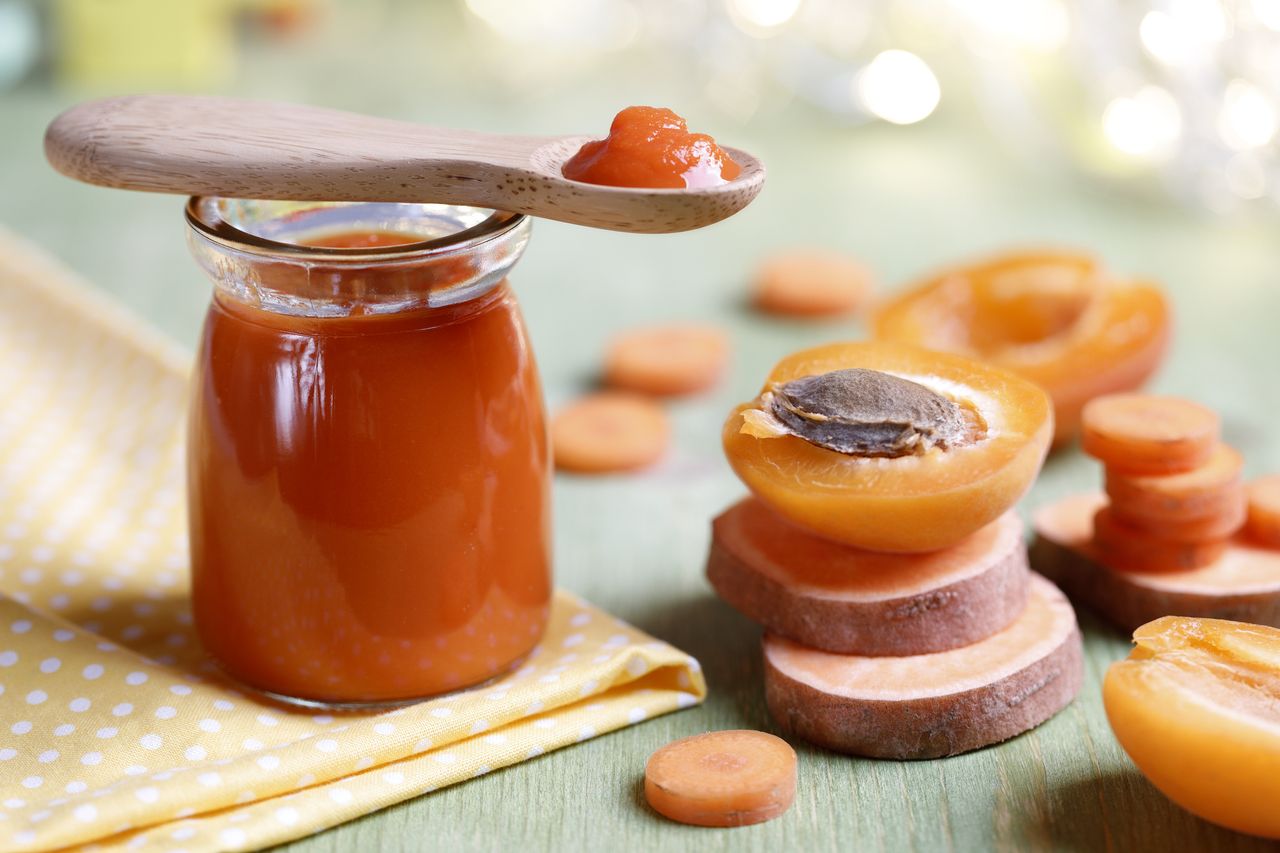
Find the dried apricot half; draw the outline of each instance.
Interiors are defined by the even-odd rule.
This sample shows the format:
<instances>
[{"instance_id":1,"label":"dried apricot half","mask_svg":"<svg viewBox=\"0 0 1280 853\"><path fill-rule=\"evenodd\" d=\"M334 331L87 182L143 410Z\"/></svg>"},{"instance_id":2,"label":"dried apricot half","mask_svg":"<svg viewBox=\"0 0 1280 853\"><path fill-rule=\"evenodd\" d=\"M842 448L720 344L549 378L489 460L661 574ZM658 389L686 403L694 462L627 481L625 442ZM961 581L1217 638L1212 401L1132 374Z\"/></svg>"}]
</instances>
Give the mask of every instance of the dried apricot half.
<instances>
[{"instance_id":1,"label":"dried apricot half","mask_svg":"<svg viewBox=\"0 0 1280 853\"><path fill-rule=\"evenodd\" d=\"M795 524L828 539L866 549L893 552L923 552L950 546L999 517L1027 491L1043 461L1053 429L1049 398L1039 387L1002 369L957 356L894 343L848 343L823 346L793 354L774 366L758 398L734 408L721 433L726 455L735 472L761 501Z\"/></svg>"},{"instance_id":2,"label":"dried apricot half","mask_svg":"<svg viewBox=\"0 0 1280 853\"><path fill-rule=\"evenodd\" d=\"M1134 634L1135 646L1128 659L1111 665L1103 683L1104 708L1117 739L1141 772L1172 801L1206 820L1242 832L1280 840L1280 661L1280 629L1218 619L1166 616L1139 627Z\"/></svg>"},{"instance_id":3,"label":"dried apricot half","mask_svg":"<svg viewBox=\"0 0 1280 853\"><path fill-rule=\"evenodd\" d=\"M1027 251L1002 255L938 273L883 305L872 323L876 339L900 341L977 357L1013 371L1041 385L1051 396L1055 411L1055 444L1071 439L1078 431L1082 406L1096 395L1139 388L1161 363L1169 338L1170 310L1162 291L1153 284L1116 280L1087 255L1068 251Z\"/></svg>"}]
</instances>

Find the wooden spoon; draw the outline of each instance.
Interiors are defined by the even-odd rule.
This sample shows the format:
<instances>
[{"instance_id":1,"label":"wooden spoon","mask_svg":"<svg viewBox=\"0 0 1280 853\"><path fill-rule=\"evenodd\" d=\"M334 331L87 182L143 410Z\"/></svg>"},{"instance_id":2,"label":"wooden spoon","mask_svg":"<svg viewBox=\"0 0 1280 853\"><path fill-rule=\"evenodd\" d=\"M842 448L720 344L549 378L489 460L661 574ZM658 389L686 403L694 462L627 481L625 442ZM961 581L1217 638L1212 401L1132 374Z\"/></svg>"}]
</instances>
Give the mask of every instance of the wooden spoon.
<instances>
[{"instance_id":1,"label":"wooden spoon","mask_svg":"<svg viewBox=\"0 0 1280 853\"><path fill-rule=\"evenodd\" d=\"M88 183L132 190L259 199L452 203L501 209L588 226L629 232L661 233L683 231L712 224L741 210L759 193L766 175L762 164L744 150L726 149L742 169L738 179L707 189L640 189L585 184L562 177L562 165L589 137L509 136L427 126L302 105L205 96L142 95L95 100L73 107L56 118L45 133L45 154L58 171Z\"/></svg>"}]
</instances>

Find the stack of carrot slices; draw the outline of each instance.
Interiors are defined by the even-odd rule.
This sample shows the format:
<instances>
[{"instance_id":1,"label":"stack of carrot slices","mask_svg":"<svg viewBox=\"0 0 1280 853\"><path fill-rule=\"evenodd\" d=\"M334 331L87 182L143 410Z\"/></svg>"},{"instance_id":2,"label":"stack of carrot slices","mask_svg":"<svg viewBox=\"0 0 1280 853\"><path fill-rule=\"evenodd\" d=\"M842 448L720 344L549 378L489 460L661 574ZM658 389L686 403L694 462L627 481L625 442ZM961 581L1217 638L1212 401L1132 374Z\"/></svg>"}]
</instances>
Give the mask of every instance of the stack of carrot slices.
<instances>
[{"instance_id":1,"label":"stack of carrot slices","mask_svg":"<svg viewBox=\"0 0 1280 853\"><path fill-rule=\"evenodd\" d=\"M1094 399L1083 410L1082 448L1105 466L1105 495L1083 495L1065 499L1038 512L1035 523L1038 538L1032 556L1037 569L1058 582L1068 592L1128 631L1163 615L1208 616L1280 625L1280 540L1267 537L1280 526L1268 524L1267 477L1245 490L1241 453L1220 440L1220 419L1214 411L1185 399L1138 394L1116 394ZM1240 535L1251 518L1248 537Z\"/></svg>"},{"instance_id":2,"label":"stack of carrot slices","mask_svg":"<svg viewBox=\"0 0 1280 853\"><path fill-rule=\"evenodd\" d=\"M891 344L843 344L796 353L774 368L759 399L735 408L724 428L725 449L735 470L754 493L715 518L706 576L723 600L767 629L763 642L766 700L772 715L785 731L833 750L881 758L910 759L951 755L1009 739L1045 721L1071 702L1082 681L1081 641L1072 607L1053 585L1029 571L1021 521L1011 508L1035 476L1052 433L1049 401L1043 391L1009 373L952 356ZM857 369L895 377L886 387L909 380L962 406L975 405L982 424L1001 424L1001 432L970 435L953 446L893 457L842 453L796 435L779 436L765 428L764 399L798 389L791 381ZM841 400L856 396L856 385L844 385ZM858 423L874 425L874 406ZM965 496L958 504L942 500L953 493Z\"/></svg>"},{"instance_id":3,"label":"stack of carrot slices","mask_svg":"<svg viewBox=\"0 0 1280 853\"><path fill-rule=\"evenodd\" d=\"M1225 551L1229 540L1245 521L1245 498L1241 474L1244 461L1234 449L1220 442L1220 418L1211 410L1185 399L1138 394L1118 394L1097 398L1084 407L1082 448L1105 465L1109 504L1095 513L1093 543L1105 565L1123 571L1164 571L1198 569L1215 562Z\"/></svg>"}]
</instances>

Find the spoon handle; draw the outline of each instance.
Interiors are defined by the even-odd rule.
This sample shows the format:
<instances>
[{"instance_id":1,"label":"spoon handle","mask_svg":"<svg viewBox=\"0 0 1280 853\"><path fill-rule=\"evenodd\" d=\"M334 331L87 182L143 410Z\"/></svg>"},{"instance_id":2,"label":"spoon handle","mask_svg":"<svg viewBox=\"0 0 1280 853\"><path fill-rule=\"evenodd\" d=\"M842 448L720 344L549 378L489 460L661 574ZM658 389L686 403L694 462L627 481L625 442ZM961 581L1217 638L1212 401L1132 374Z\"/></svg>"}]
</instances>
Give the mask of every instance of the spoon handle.
<instances>
[{"instance_id":1,"label":"spoon handle","mask_svg":"<svg viewBox=\"0 0 1280 853\"><path fill-rule=\"evenodd\" d=\"M69 109L54 120L45 136L45 156L58 171L82 181L103 186L155 192L288 200L421 201L492 206L506 195L512 180L537 175L532 155L555 138L506 136L427 126L302 105L206 96L139 95L90 101Z\"/></svg>"}]
</instances>

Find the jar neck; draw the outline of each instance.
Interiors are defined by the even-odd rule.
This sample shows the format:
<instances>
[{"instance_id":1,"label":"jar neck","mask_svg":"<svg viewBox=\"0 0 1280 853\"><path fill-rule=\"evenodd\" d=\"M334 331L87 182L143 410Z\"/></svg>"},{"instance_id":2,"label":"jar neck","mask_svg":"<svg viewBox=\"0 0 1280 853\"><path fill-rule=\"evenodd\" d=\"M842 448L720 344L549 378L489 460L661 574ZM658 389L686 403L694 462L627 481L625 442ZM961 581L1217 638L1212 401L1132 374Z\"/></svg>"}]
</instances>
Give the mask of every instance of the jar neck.
<instances>
[{"instance_id":1,"label":"jar neck","mask_svg":"<svg viewBox=\"0 0 1280 853\"><path fill-rule=\"evenodd\" d=\"M514 298L505 279L472 299L442 306L415 308L379 313L353 313L342 315L308 315L286 314L247 303L218 288L215 292L211 312L219 312L241 322L283 334L325 338L418 332L470 321L491 310L514 305Z\"/></svg>"},{"instance_id":2,"label":"jar neck","mask_svg":"<svg viewBox=\"0 0 1280 853\"><path fill-rule=\"evenodd\" d=\"M188 242L195 259L215 285L218 300L224 307L240 305L259 311L300 317L335 318L428 311L468 303L493 292L519 258L528 240L529 220L519 215L458 206L375 203L305 203L193 198L187 206ZM346 235L377 235L385 245L334 248Z\"/></svg>"}]
</instances>

